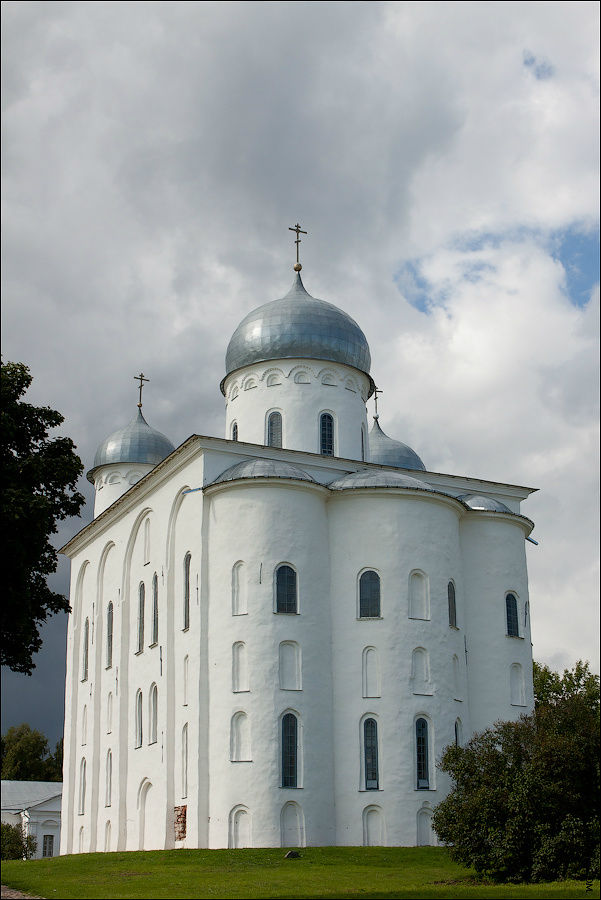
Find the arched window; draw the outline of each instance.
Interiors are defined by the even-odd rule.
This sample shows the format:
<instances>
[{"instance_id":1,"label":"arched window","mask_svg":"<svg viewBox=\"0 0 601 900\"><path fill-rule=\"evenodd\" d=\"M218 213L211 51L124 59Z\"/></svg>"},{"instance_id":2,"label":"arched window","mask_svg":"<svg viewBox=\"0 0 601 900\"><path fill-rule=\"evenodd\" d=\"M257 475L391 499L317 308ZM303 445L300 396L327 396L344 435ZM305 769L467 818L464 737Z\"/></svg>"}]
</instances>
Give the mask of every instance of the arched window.
<instances>
[{"instance_id":1,"label":"arched window","mask_svg":"<svg viewBox=\"0 0 601 900\"><path fill-rule=\"evenodd\" d=\"M430 668L428 651L422 647L413 649L412 658L411 678L412 684L412 693L420 695L432 695L433 690L430 678Z\"/></svg>"},{"instance_id":2,"label":"arched window","mask_svg":"<svg viewBox=\"0 0 601 900\"><path fill-rule=\"evenodd\" d=\"M369 570L362 573L359 580L359 618L375 618L380 617L380 577L375 571Z\"/></svg>"},{"instance_id":3,"label":"arched window","mask_svg":"<svg viewBox=\"0 0 601 900\"><path fill-rule=\"evenodd\" d=\"M189 628L190 616L190 575L191 555L189 552L185 555L184 562L184 593L183 616L183 630L187 630Z\"/></svg>"},{"instance_id":4,"label":"arched window","mask_svg":"<svg viewBox=\"0 0 601 900\"><path fill-rule=\"evenodd\" d=\"M230 734L230 760L235 762L240 761L251 761L250 732L250 724L247 714L243 711L238 711L232 716Z\"/></svg>"},{"instance_id":5,"label":"arched window","mask_svg":"<svg viewBox=\"0 0 601 900\"><path fill-rule=\"evenodd\" d=\"M149 519L146 519L144 529L144 562L145 564L149 563L150 559L150 523Z\"/></svg>"},{"instance_id":6,"label":"arched window","mask_svg":"<svg viewBox=\"0 0 601 900\"><path fill-rule=\"evenodd\" d=\"M328 413L323 413L320 417L320 453L323 455L334 456L334 423L333 416Z\"/></svg>"},{"instance_id":7,"label":"arched window","mask_svg":"<svg viewBox=\"0 0 601 900\"><path fill-rule=\"evenodd\" d=\"M282 772L281 770L282 787L297 788L298 764L298 724L296 716L291 713L286 713L282 719Z\"/></svg>"},{"instance_id":8,"label":"arched window","mask_svg":"<svg viewBox=\"0 0 601 900\"><path fill-rule=\"evenodd\" d=\"M267 445L272 447L281 448L282 446L282 419L281 412L271 412L268 418L267 433Z\"/></svg>"},{"instance_id":9,"label":"arched window","mask_svg":"<svg viewBox=\"0 0 601 900\"><path fill-rule=\"evenodd\" d=\"M449 625L453 627L457 627L456 600L455 587L453 581L448 581L448 607Z\"/></svg>"},{"instance_id":10,"label":"arched window","mask_svg":"<svg viewBox=\"0 0 601 900\"><path fill-rule=\"evenodd\" d=\"M422 619L426 620L430 618L429 605L429 595L427 577L422 571L415 571L410 574L409 595L409 618Z\"/></svg>"},{"instance_id":11,"label":"arched window","mask_svg":"<svg viewBox=\"0 0 601 900\"><path fill-rule=\"evenodd\" d=\"M80 768L79 791L79 798L78 811L81 816L85 813L86 793L86 761L85 757L81 759Z\"/></svg>"},{"instance_id":12,"label":"arched window","mask_svg":"<svg viewBox=\"0 0 601 900\"><path fill-rule=\"evenodd\" d=\"M105 791L105 807L111 807L112 783L112 753L110 748L107 753L106 762Z\"/></svg>"},{"instance_id":13,"label":"arched window","mask_svg":"<svg viewBox=\"0 0 601 900\"><path fill-rule=\"evenodd\" d=\"M283 690L302 690L300 647L295 641L285 641L280 643L279 648L279 687Z\"/></svg>"},{"instance_id":14,"label":"arched window","mask_svg":"<svg viewBox=\"0 0 601 900\"><path fill-rule=\"evenodd\" d=\"M159 609L158 586L158 577L156 571L153 576L152 585L152 595L153 599L152 612L152 624L151 645L154 645L158 643L159 622Z\"/></svg>"},{"instance_id":15,"label":"arched window","mask_svg":"<svg viewBox=\"0 0 601 900\"><path fill-rule=\"evenodd\" d=\"M525 706L525 686L522 665L515 663L510 666L510 689L511 705L521 706Z\"/></svg>"},{"instance_id":16,"label":"arched window","mask_svg":"<svg viewBox=\"0 0 601 900\"><path fill-rule=\"evenodd\" d=\"M137 648L137 652L140 653L144 650L144 629L145 607L145 586L142 581L139 586L138 620Z\"/></svg>"},{"instance_id":17,"label":"arched window","mask_svg":"<svg viewBox=\"0 0 601 900\"><path fill-rule=\"evenodd\" d=\"M232 568L232 615L247 615L246 569L243 561L237 561Z\"/></svg>"},{"instance_id":18,"label":"arched window","mask_svg":"<svg viewBox=\"0 0 601 900\"><path fill-rule=\"evenodd\" d=\"M89 647L89 620L87 617L84 624L83 639L82 666L82 670L81 681L87 681L88 677Z\"/></svg>"},{"instance_id":19,"label":"arched window","mask_svg":"<svg viewBox=\"0 0 601 900\"><path fill-rule=\"evenodd\" d=\"M377 723L374 718L367 718L363 723L365 787L366 790L379 790L378 758L378 746Z\"/></svg>"},{"instance_id":20,"label":"arched window","mask_svg":"<svg viewBox=\"0 0 601 900\"><path fill-rule=\"evenodd\" d=\"M185 723L182 730L181 749L181 767L182 789L182 797L184 800L187 796L188 780L188 723Z\"/></svg>"},{"instance_id":21,"label":"arched window","mask_svg":"<svg viewBox=\"0 0 601 900\"><path fill-rule=\"evenodd\" d=\"M149 701L149 743L152 744L157 742L158 719L158 689L155 682L151 687Z\"/></svg>"},{"instance_id":22,"label":"arched window","mask_svg":"<svg viewBox=\"0 0 601 900\"><path fill-rule=\"evenodd\" d=\"M142 693L139 689L136 694L135 717L135 747L141 747L143 736L143 706Z\"/></svg>"},{"instance_id":23,"label":"arched window","mask_svg":"<svg viewBox=\"0 0 601 900\"><path fill-rule=\"evenodd\" d=\"M234 422L232 426L232 440L234 441L238 441L238 426L237 422ZM233 396L232 399L234 399Z\"/></svg>"},{"instance_id":24,"label":"arched window","mask_svg":"<svg viewBox=\"0 0 601 900\"><path fill-rule=\"evenodd\" d=\"M381 679L379 658L377 649L374 647L364 647L362 655L362 697L381 697Z\"/></svg>"},{"instance_id":25,"label":"arched window","mask_svg":"<svg viewBox=\"0 0 601 900\"><path fill-rule=\"evenodd\" d=\"M429 789L429 771L428 748L428 722L423 718L418 718L415 725L416 733L416 771L417 789Z\"/></svg>"},{"instance_id":26,"label":"arched window","mask_svg":"<svg viewBox=\"0 0 601 900\"><path fill-rule=\"evenodd\" d=\"M189 675L189 658L187 654L183 660L183 704L184 706L188 705L188 697Z\"/></svg>"},{"instance_id":27,"label":"arched window","mask_svg":"<svg viewBox=\"0 0 601 900\"><path fill-rule=\"evenodd\" d=\"M285 564L279 566L276 570L276 613L297 613L297 578L295 570L291 567Z\"/></svg>"},{"instance_id":28,"label":"arched window","mask_svg":"<svg viewBox=\"0 0 601 900\"><path fill-rule=\"evenodd\" d=\"M513 593L508 593L506 596L506 615L507 635L518 637L519 635L519 631L517 605L517 599Z\"/></svg>"},{"instance_id":29,"label":"arched window","mask_svg":"<svg viewBox=\"0 0 601 900\"><path fill-rule=\"evenodd\" d=\"M245 692L249 690L247 648L244 642L239 641L233 644L232 649L232 692Z\"/></svg>"},{"instance_id":30,"label":"arched window","mask_svg":"<svg viewBox=\"0 0 601 900\"><path fill-rule=\"evenodd\" d=\"M453 681L454 699L460 701L463 699L462 682L459 659L457 655L455 654L452 659Z\"/></svg>"},{"instance_id":31,"label":"arched window","mask_svg":"<svg viewBox=\"0 0 601 900\"><path fill-rule=\"evenodd\" d=\"M106 624L107 639L106 640L106 667L108 668L112 667L113 641L113 630L114 610L112 600L108 605L107 609Z\"/></svg>"}]
</instances>

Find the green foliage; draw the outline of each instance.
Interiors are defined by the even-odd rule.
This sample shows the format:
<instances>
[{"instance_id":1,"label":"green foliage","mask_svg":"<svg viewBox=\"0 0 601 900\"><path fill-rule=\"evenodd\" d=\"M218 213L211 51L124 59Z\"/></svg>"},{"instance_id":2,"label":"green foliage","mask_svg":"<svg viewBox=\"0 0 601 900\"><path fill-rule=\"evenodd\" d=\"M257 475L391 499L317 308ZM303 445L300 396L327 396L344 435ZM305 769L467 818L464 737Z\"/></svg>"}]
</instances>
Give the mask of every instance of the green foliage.
<instances>
[{"instance_id":1,"label":"green foliage","mask_svg":"<svg viewBox=\"0 0 601 900\"><path fill-rule=\"evenodd\" d=\"M2 738L1 776L3 780L32 781L62 781L62 739L57 743L54 755L50 753L47 739L43 734L24 723L18 726L11 726Z\"/></svg>"},{"instance_id":2,"label":"green foliage","mask_svg":"<svg viewBox=\"0 0 601 900\"><path fill-rule=\"evenodd\" d=\"M69 610L67 598L49 589L45 579L57 568L57 554L48 537L57 531L56 521L78 514L85 498L74 488L83 468L72 441L66 437L48 438L48 430L64 422L61 414L47 407L36 407L21 400L33 380L24 364L8 362L1 365L0 454L0 488L3 499L0 522L3 548L3 596L1 612L2 640L0 662L15 671L30 674L34 666L32 656L42 647L38 627L53 613Z\"/></svg>"},{"instance_id":3,"label":"green foliage","mask_svg":"<svg viewBox=\"0 0 601 900\"><path fill-rule=\"evenodd\" d=\"M26 836L21 825L17 824L12 825L7 823L1 823L1 834L0 838L1 856L1 860L14 860L31 859L35 853L37 846L37 842L34 836L30 835Z\"/></svg>"},{"instance_id":4,"label":"green foliage","mask_svg":"<svg viewBox=\"0 0 601 900\"><path fill-rule=\"evenodd\" d=\"M578 661L573 670L566 670L562 676L538 665L535 670L536 707L534 713L515 722L501 722L472 738L465 748L450 746L439 763L441 770L450 774L454 783L453 790L434 812L433 823L439 838L448 845L454 859L474 867L478 873L499 880L525 881L598 875L599 859L599 822L597 816L599 798L599 678L590 673L588 665Z\"/></svg>"}]
</instances>

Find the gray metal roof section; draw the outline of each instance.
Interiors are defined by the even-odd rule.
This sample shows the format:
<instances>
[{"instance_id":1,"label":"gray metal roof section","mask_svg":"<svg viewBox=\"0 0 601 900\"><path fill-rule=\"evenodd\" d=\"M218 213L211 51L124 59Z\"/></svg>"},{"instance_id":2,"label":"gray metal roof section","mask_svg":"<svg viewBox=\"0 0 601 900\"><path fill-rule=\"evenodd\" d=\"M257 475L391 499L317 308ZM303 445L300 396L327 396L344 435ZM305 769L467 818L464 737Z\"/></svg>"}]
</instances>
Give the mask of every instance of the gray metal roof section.
<instances>
[{"instance_id":1,"label":"gray metal roof section","mask_svg":"<svg viewBox=\"0 0 601 900\"><path fill-rule=\"evenodd\" d=\"M93 473L98 466L113 463L140 463L156 465L173 452L175 448L165 435L149 426L139 408L137 413L128 425L114 432L99 445L95 455L93 467L87 474L88 480L93 482Z\"/></svg>"},{"instance_id":2,"label":"gray metal roof section","mask_svg":"<svg viewBox=\"0 0 601 900\"><path fill-rule=\"evenodd\" d=\"M2 780L1 785L1 806L3 810L18 812L58 796L62 796L63 784L59 782L46 782Z\"/></svg>"},{"instance_id":3,"label":"gray metal roof section","mask_svg":"<svg viewBox=\"0 0 601 900\"><path fill-rule=\"evenodd\" d=\"M508 513L514 515L514 513L502 502L493 498L466 494L457 497L473 510L482 510Z\"/></svg>"},{"instance_id":4,"label":"gray metal roof section","mask_svg":"<svg viewBox=\"0 0 601 900\"><path fill-rule=\"evenodd\" d=\"M415 451L407 445L390 437L384 433L379 424L378 417L374 417L374 423L369 433L369 444L370 462L382 465L392 466L405 469L426 471L426 467Z\"/></svg>"},{"instance_id":5,"label":"gray metal roof section","mask_svg":"<svg viewBox=\"0 0 601 900\"><path fill-rule=\"evenodd\" d=\"M307 481L315 483L313 478L301 468L279 460L261 459L256 458L249 460L245 460L230 467L218 476L211 484L218 484L243 479L272 478L289 479Z\"/></svg>"},{"instance_id":6,"label":"gray metal roof section","mask_svg":"<svg viewBox=\"0 0 601 900\"><path fill-rule=\"evenodd\" d=\"M265 304L250 312L237 327L229 343L226 354L226 374L252 363L276 359L297 358L327 360L342 363L369 374L371 361L369 347L365 336L357 323L343 311L328 302L312 297L305 289L298 272L291 289L283 298Z\"/></svg>"},{"instance_id":7,"label":"gray metal roof section","mask_svg":"<svg viewBox=\"0 0 601 900\"><path fill-rule=\"evenodd\" d=\"M327 485L332 490L343 490L357 488L383 487L404 488L426 491L439 494L444 493L433 488L425 482L400 472L379 470L375 471L367 470L362 470L343 476Z\"/></svg>"}]
</instances>

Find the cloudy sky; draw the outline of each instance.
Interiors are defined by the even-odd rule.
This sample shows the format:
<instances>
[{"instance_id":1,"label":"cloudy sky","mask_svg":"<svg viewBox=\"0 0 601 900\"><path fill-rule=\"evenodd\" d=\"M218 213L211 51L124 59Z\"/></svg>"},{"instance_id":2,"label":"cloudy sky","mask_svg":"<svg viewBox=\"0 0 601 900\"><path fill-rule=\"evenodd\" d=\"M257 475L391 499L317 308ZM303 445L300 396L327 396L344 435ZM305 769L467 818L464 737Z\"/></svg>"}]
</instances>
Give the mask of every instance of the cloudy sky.
<instances>
[{"instance_id":1,"label":"cloudy sky","mask_svg":"<svg viewBox=\"0 0 601 900\"><path fill-rule=\"evenodd\" d=\"M60 410L87 470L98 443L133 416L137 397L133 376L142 370L151 378L143 399L146 418L178 444L192 433L223 435L224 410L219 387L227 342L239 321L250 309L284 294L292 281L293 238L287 228L299 221L309 233L301 247L306 289L348 311L361 324L370 344L384 430L414 447L430 469L539 487L522 509L535 523L539 547L528 546L535 658L560 669L586 657L598 672L598 201L599 8L597 2L3 2L3 357L28 364L35 379L27 399ZM25 720L56 740L62 730L65 616L45 627L46 642L33 678L8 674L4 677L2 729ZM66 523L57 538L61 544L91 519L91 485L81 482L89 501L81 519ZM66 590L69 566L63 561L53 584Z\"/></svg>"}]
</instances>

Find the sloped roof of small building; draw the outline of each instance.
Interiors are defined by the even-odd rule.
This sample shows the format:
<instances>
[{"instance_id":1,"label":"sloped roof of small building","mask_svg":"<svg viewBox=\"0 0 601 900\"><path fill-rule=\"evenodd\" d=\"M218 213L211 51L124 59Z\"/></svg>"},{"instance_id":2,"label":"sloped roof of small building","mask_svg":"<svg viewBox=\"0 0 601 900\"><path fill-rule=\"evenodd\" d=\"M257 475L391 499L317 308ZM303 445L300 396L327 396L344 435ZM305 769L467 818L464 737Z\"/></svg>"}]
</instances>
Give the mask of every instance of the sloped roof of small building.
<instances>
[{"instance_id":1,"label":"sloped roof of small building","mask_svg":"<svg viewBox=\"0 0 601 900\"><path fill-rule=\"evenodd\" d=\"M62 796L63 786L62 782L50 782L1 780L1 808L4 810L17 812L37 805L58 796Z\"/></svg>"}]
</instances>

